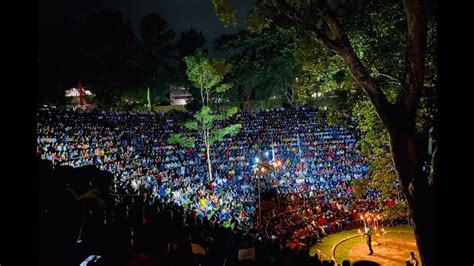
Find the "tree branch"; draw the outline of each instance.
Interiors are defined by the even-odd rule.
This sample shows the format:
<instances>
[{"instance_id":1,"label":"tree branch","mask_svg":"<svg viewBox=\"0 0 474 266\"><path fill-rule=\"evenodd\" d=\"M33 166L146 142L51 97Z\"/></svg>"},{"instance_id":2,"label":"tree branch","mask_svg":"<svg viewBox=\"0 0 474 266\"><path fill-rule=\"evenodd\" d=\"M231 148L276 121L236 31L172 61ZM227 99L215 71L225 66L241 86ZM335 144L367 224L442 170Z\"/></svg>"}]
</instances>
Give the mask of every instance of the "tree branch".
<instances>
[{"instance_id":1,"label":"tree branch","mask_svg":"<svg viewBox=\"0 0 474 266\"><path fill-rule=\"evenodd\" d=\"M438 170L438 155L437 146L434 150L431 161L431 166L429 175L428 182L430 186L436 186L437 182Z\"/></svg>"},{"instance_id":2,"label":"tree branch","mask_svg":"<svg viewBox=\"0 0 474 266\"><path fill-rule=\"evenodd\" d=\"M399 95L397 101L409 114L416 114L416 110L419 104L422 89L423 89L425 69L425 59L427 36L427 28L426 19L424 14L422 5L420 0L403 0L403 4L406 16L408 33L407 44L406 48L404 77L402 77L403 82L402 91Z\"/></svg>"},{"instance_id":3,"label":"tree branch","mask_svg":"<svg viewBox=\"0 0 474 266\"><path fill-rule=\"evenodd\" d=\"M337 17L327 8L319 7L321 12L319 12L333 34L335 38L335 40L324 34L313 24L304 23L304 15L284 0L272 0L271 5L278 9L298 26L304 29L304 31L310 38L326 48L334 52L344 60L348 67L353 77L368 97L374 106L378 115L387 129L393 128L391 117L397 106L389 103L386 96L369 72L367 68L356 54L346 33Z\"/></svg>"},{"instance_id":4,"label":"tree branch","mask_svg":"<svg viewBox=\"0 0 474 266\"><path fill-rule=\"evenodd\" d=\"M394 84L398 85L402 84L398 81L385 81L380 83L381 84Z\"/></svg>"},{"instance_id":5,"label":"tree branch","mask_svg":"<svg viewBox=\"0 0 474 266\"><path fill-rule=\"evenodd\" d=\"M395 106L389 103L386 96L372 76L369 73L367 68L356 54L347 35L338 19L329 11L325 11L323 14L323 18L337 39L336 42L340 48L336 51L339 56L341 56L347 65L356 82L361 86L362 90L368 97L374 106L378 115L387 129L393 128L391 116L394 112Z\"/></svg>"},{"instance_id":6,"label":"tree branch","mask_svg":"<svg viewBox=\"0 0 474 266\"><path fill-rule=\"evenodd\" d=\"M309 31L304 31L303 33L309 37L311 39L327 49L337 54L340 51L341 47L335 42L327 36L326 36L319 31L318 31L313 25Z\"/></svg>"},{"instance_id":7,"label":"tree branch","mask_svg":"<svg viewBox=\"0 0 474 266\"><path fill-rule=\"evenodd\" d=\"M327 36L317 29L315 25L310 24L306 23L303 19L304 15L292 6L285 1L276 0L272 0L271 3L272 6L277 9L284 15L291 20L298 26L302 29L304 34L324 47L336 53L339 49L337 43L332 40L329 36Z\"/></svg>"},{"instance_id":8,"label":"tree branch","mask_svg":"<svg viewBox=\"0 0 474 266\"><path fill-rule=\"evenodd\" d=\"M394 77L388 74L382 72L378 70L376 70L379 76L382 76L387 78L393 81L399 83L397 84L401 84L401 83L400 79Z\"/></svg>"}]
</instances>

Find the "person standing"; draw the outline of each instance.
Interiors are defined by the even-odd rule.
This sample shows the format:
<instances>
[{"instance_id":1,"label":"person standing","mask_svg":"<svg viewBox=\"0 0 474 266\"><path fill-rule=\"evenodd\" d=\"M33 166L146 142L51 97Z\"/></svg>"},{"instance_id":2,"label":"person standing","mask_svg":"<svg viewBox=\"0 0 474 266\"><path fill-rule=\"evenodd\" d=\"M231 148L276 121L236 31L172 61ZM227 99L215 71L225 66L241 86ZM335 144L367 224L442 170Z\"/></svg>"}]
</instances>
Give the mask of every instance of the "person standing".
<instances>
[{"instance_id":1,"label":"person standing","mask_svg":"<svg viewBox=\"0 0 474 266\"><path fill-rule=\"evenodd\" d=\"M413 251L412 252L411 250L410 255L406 262L408 262L405 264L413 266L418 266L418 261Z\"/></svg>"},{"instance_id":2,"label":"person standing","mask_svg":"<svg viewBox=\"0 0 474 266\"><path fill-rule=\"evenodd\" d=\"M372 228L369 226L365 226L365 228L364 233L366 237L366 241L369 249L369 254L367 255L373 255L374 252L372 248L372 241L371 236L372 238Z\"/></svg>"},{"instance_id":3,"label":"person standing","mask_svg":"<svg viewBox=\"0 0 474 266\"><path fill-rule=\"evenodd\" d=\"M105 171L101 171L96 168L86 168L85 176L91 177L92 185L89 189L89 191L85 193L78 198L78 202L82 209L82 223L79 234L79 239L83 241L87 248L89 248L95 252L100 252L104 250L105 244L107 239L106 203L108 195L111 189L111 180L113 179L113 175L109 172Z\"/></svg>"}]
</instances>

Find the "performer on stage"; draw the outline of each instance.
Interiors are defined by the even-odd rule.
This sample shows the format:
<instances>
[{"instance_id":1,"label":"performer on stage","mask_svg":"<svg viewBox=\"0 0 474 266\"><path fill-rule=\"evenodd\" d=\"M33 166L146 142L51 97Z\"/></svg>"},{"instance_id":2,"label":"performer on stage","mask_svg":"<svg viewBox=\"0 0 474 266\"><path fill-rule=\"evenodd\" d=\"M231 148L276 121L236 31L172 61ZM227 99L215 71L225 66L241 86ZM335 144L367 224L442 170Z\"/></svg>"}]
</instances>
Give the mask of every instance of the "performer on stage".
<instances>
[{"instance_id":1,"label":"performer on stage","mask_svg":"<svg viewBox=\"0 0 474 266\"><path fill-rule=\"evenodd\" d=\"M414 252L410 252L410 257L407 259L406 264L407 265L414 266L418 266L418 261L416 257L415 256Z\"/></svg>"},{"instance_id":2,"label":"performer on stage","mask_svg":"<svg viewBox=\"0 0 474 266\"><path fill-rule=\"evenodd\" d=\"M366 225L365 228L364 233L366 237L367 244L369 248L370 253L367 255L372 255L374 253L372 247L372 242L371 244L372 240L371 238L372 234L372 228L370 226Z\"/></svg>"}]
</instances>

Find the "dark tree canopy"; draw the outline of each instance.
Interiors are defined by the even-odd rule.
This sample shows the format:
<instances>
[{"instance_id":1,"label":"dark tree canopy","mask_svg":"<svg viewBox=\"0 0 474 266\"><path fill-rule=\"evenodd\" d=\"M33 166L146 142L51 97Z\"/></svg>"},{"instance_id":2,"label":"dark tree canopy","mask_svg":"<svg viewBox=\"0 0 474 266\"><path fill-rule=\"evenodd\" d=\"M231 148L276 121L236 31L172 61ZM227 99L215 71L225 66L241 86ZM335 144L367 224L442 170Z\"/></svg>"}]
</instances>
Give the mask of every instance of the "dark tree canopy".
<instances>
[{"instance_id":1,"label":"dark tree canopy","mask_svg":"<svg viewBox=\"0 0 474 266\"><path fill-rule=\"evenodd\" d=\"M124 20L121 14L117 12L104 11L90 15L80 29L80 34L81 38L80 45L80 50L81 54L80 61L75 63L80 64L79 74L79 78L86 81L86 85L101 87L120 87L129 86L137 81L136 76L130 73L137 73L137 69L139 62L138 54L139 50L138 41L131 27L129 22Z\"/></svg>"},{"instance_id":2,"label":"dark tree canopy","mask_svg":"<svg viewBox=\"0 0 474 266\"><path fill-rule=\"evenodd\" d=\"M164 79L168 78L173 69L172 67L176 54L176 48L174 43L176 34L172 29L170 29L168 24L160 15L152 13L144 17L139 24L143 48L143 81L149 86L156 87Z\"/></svg>"},{"instance_id":3,"label":"dark tree canopy","mask_svg":"<svg viewBox=\"0 0 474 266\"><path fill-rule=\"evenodd\" d=\"M192 28L187 31L181 33L177 41L178 49L178 59L181 59L196 52L197 49L201 49L205 46L206 42L206 41L205 37L201 31L198 32L196 29Z\"/></svg>"},{"instance_id":4,"label":"dark tree canopy","mask_svg":"<svg viewBox=\"0 0 474 266\"><path fill-rule=\"evenodd\" d=\"M232 74L230 78L235 85L235 89L230 91L230 98L241 102L248 101L261 100L265 101L273 97L278 99L293 106L296 105L296 95L293 95L295 79L300 73L300 67L296 63L295 59L296 43L296 34L294 30L279 27L263 31L257 34L244 31L233 35L223 35L214 42L216 48L223 50L227 52L227 59L233 66Z\"/></svg>"}]
</instances>

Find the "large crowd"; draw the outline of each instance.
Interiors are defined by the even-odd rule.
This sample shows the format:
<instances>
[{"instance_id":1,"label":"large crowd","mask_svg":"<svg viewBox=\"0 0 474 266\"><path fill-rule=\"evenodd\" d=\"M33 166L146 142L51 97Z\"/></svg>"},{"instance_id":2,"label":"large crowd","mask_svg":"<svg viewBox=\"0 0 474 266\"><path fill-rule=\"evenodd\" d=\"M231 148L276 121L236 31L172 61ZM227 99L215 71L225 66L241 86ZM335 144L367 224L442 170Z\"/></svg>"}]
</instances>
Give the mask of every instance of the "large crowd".
<instances>
[{"instance_id":1,"label":"large crowd","mask_svg":"<svg viewBox=\"0 0 474 266\"><path fill-rule=\"evenodd\" d=\"M199 140L194 147L182 147L168 144L167 139L171 134L186 131L183 125L191 114L179 112L153 113L84 111L50 106L37 110L37 153L40 158L64 169L94 166L111 174L112 187L111 192L115 199L110 205L114 210L107 214L122 222L129 214L140 210L135 223L140 224L157 224L162 228L164 221L170 222L165 227L179 226L185 228L193 240L208 248L226 237L226 232L241 232L239 236L250 236L233 242L245 246L254 241L270 241L282 247L288 246L292 249L308 247L328 234L350 228L360 224L359 214L367 212L382 212L380 193L371 190L362 200L355 200L351 180L366 178L369 170L366 162L357 149L357 133L353 125L348 127L327 125L324 114L312 109L277 109L254 112L240 111L229 120L218 122L217 127L222 127L232 123L242 123L242 129L236 136L225 136L222 141L212 146L210 154L213 178L209 180L206 161L206 149ZM259 162L268 162L275 166L271 171L256 173L255 169ZM89 186L85 184L74 188L72 194L78 197L87 193ZM199 139L199 132L186 132ZM223 247L213 246L211 253ZM395 202L389 199L388 204Z\"/></svg>"}]
</instances>

